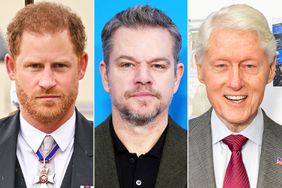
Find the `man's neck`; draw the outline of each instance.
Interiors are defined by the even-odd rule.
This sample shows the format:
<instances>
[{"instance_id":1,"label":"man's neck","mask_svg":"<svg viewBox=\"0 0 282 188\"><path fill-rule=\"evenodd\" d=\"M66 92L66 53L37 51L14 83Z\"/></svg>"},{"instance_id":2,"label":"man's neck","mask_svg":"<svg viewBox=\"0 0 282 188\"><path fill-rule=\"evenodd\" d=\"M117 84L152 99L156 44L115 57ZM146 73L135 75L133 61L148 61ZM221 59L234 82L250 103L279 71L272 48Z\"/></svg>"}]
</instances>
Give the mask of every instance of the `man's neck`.
<instances>
[{"instance_id":1,"label":"man's neck","mask_svg":"<svg viewBox=\"0 0 282 188\"><path fill-rule=\"evenodd\" d=\"M136 153L138 157L139 156L143 154L145 154L150 151L150 150L157 142L168 124L168 111L164 112L158 116L155 120L145 125L140 126L132 124L125 120L121 118L120 114L113 111L112 116L113 127L116 134L120 140L130 153Z\"/></svg>"}]
</instances>

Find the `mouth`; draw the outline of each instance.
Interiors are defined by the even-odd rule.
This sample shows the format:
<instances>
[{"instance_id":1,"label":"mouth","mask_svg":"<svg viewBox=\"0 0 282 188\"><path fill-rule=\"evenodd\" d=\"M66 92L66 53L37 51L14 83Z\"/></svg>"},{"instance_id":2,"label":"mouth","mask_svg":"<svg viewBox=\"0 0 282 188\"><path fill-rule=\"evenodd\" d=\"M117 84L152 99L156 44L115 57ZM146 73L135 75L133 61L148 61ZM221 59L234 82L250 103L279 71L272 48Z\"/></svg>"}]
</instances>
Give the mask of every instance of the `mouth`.
<instances>
[{"instance_id":1,"label":"mouth","mask_svg":"<svg viewBox=\"0 0 282 188\"><path fill-rule=\"evenodd\" d=\"M54 95L45 95L43 96L39 96L35 98L40 99L48 99L46 100L51 99L55 99L60 98L60 96Z\"/></svg>"},{"instance_id":2,"label":"mouth","mask_svg":"<svg viewBox=\"0 0 282 188\"><path fill-rule=\"evenodd\" d=\"M138 92L134 93L130 96L133 97L152 97L155 95L153 93L149 92Z\"/></svg>"},{"instance_id":3,"label":"mouth","mask_svg":"<svg viewBox=\"0 0 282 188\"><path fill-rule=\"evenodd\" d=\"M225 98L230 101L236 103L240 103L244 101L248 96L246 95L224 95Z\"/></svg>"}]
</instances>

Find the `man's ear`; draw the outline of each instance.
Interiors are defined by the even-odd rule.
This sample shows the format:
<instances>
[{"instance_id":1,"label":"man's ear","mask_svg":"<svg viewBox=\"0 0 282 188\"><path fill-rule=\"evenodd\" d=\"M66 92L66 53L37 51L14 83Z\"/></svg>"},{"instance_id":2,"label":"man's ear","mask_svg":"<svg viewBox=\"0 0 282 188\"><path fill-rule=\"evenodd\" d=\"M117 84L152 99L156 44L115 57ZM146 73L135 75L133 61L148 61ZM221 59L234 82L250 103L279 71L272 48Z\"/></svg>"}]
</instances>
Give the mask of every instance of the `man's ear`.
<instances>
[{"instance_id":1,"label":"man's ear","mask_svg":"<svg viewBox=\"0 0 282 188\"><path fill-rule=\"evenodd\" d=\"M199 60L197 56L195 54L194 59L195 57L195 62L197 67L197 71L198 79L201 83L204 83L203 75L202 70L202 64L201 63L203 62L199 62Z\"/></svg>"},{"instance_id":2,"label":"man's ear","mask_svg":"<svg viewBox=\"0 0 282 188\"><path fill-rule=\"evenodd\" d=\"M275 75L275 69L277 56L275 56L272 63L270 65L270 71L269 69L270 73L269 71L268 82L266 83L270 83L273 79Z\"/></svg>"},{"instance_id":3,"label":"man's ear","mask_svg":"<svg viewBox=\"0 0 282 188\"><path fill-rule=\"evenodd\" d=\"M83 78L85 74L88 63L88 54L85 52L83 52L79 59L79 80L83 79Z\"/></svg>"},{"instance_id":4,"label":"man's ear","mask_svg":"<svg viewBox=\"0 0 282 188\"><path fill-rule=\"evenodd\" d=\"M15 80L15 75L16 67L15 60L12 55L8 54L6 54L5 57L5 61L6 69L8 73L10 80Z\"/></svg>"},{"instance_id":5,"label":"man's ear","mask_svg":"<svg viewBox=\"0 0 282 188\"><path fill-rule=\"evenodd\" d=\"M100 64L100 72L102 80L102 82L104 89L106 92L110 92L110 88L108 79L107 68L108 68L106 63L103 61L101 61Z\"/></svg>"},{"instance_id":6,"label":"man's ear","mask_svg":"<svg viewBox=\"0 0 282 188\"><path fill-rule=\"evenodd\" d=\"M184 71L184 65L182 63L178 63L176 69L175 81L174 86L174 93L176 93L179 87L181 79L183 75Z\"/></svg>"}]
</instances>

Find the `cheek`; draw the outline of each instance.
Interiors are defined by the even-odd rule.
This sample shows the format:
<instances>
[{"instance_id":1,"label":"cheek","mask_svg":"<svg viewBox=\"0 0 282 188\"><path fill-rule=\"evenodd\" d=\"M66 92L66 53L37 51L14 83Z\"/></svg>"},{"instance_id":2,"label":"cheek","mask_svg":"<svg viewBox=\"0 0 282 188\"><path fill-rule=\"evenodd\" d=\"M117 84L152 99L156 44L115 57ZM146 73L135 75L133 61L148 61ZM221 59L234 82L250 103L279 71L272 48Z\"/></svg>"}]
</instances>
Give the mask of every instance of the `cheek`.
<instances>
[{"instance_id":1,"label":"cheek","mask_svg":"<svg viewBox=\"0 0 282 188\"><path fill-rule=\"evenodd\" d=\"M122 87L125 83L127 83L131 76L131 74L127 72L122 72L115 67L110 67L108 74L108 81L110 86L112 87L116 85L118 85Z\"/></svg>"},{"instance_id":2,"label":"cheek","mask_svg":"<svg viewBox=\"0 0 282 188\"><path fill-rule=\"evenodd\" d=\"M124 76L122 77L114 75L111 75L109 78L108 83L110 95L115 98L119 98L123 96L125 92L129 89L130 83L129 81L127 76ZM125 78L126 77L127 77L127 79Z\"/></svg>"},{"instance_id":3,"label":"cheek","mask_svg":"<svg viewBox=\"0 0 282 188\"><path fill-rule=\"evenodd\" d=\"M225 78L225 75L206 74L204 76L204 83L203 83L208 91L211 93L217 92L215 93L217 93L224 89L228 82L228 79Z\"/></svg>"},{"instance_id":4,"label":"cheek","mask_svg":"<svg viewBox=\"0 0 282 188\"><path fill-rule=\"evenodd\" d=\"M254 84L253 82L251 86L250 84L250 94L252 95L253 103L261 103L262 100L264 95L265 88L265 84L262 82L254 82Z\"/></svg>"},{"instance_id":5,"label":"cheek","mask_svg":"<svg viewBox=\"0 0 282 188\"><path fill-rule=\"evenodd\" d=\"M254 91L253 92L258 94L259 95L263 95L265 87L267 84L268 78L268 74L259 74L261 75L256 75L247 77L245 80L246 85L248 86L250 91Z\"/></svg>"},{"instance_id":6,"label":"cheek","mask_svg":"<svg viewBox=\"0 0 282 188\"><path fill-rule=\"evenodd\" d=\"M37 76L33 76L31 75L18 72L17 74L16 72L15 79L16 83L22 87L22 89L26 90L27 92L33 90L31 89L35 88L38 82L38 78Z\"/></svg>"},{"instance_id":7,"label":"cheek","mask_svg":"<svg viewBox=\"0 0 282 188\"><path fill-rule=\"evenodd\" d=\"M153 83L153 89L155 89L161 93L162 95L163 96L167 98L173 95L176 89L175 90L176 86L175 83L175 79L176 78L172 77L168 79L159 79L161 78L156 79L155 87Z\"/></svg>"}]
</instances>

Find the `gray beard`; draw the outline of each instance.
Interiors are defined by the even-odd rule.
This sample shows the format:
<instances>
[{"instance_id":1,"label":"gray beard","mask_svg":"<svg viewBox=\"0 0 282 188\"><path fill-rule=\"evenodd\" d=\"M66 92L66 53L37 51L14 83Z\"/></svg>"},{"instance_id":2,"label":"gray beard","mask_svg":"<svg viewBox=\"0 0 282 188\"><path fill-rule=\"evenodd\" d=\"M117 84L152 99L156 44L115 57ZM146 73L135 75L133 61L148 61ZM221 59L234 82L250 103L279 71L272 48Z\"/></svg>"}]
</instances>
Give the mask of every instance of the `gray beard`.
<instances>
[{"instance_id":1,"label":"gray beard","mask_svg":"<svg viewBox=\"0 0 282 188\"><path fill-rule=\"evenodd\" d=\"M147 115L143 115L143 116L138 114L131 111L127 108L126 107L116 106L119 111L121 118L132 124L136 126L144 126L151 122L153 122L156 118L162 111L160 107L159 107L149 114Z\"/></svg>"}]
</instances>

